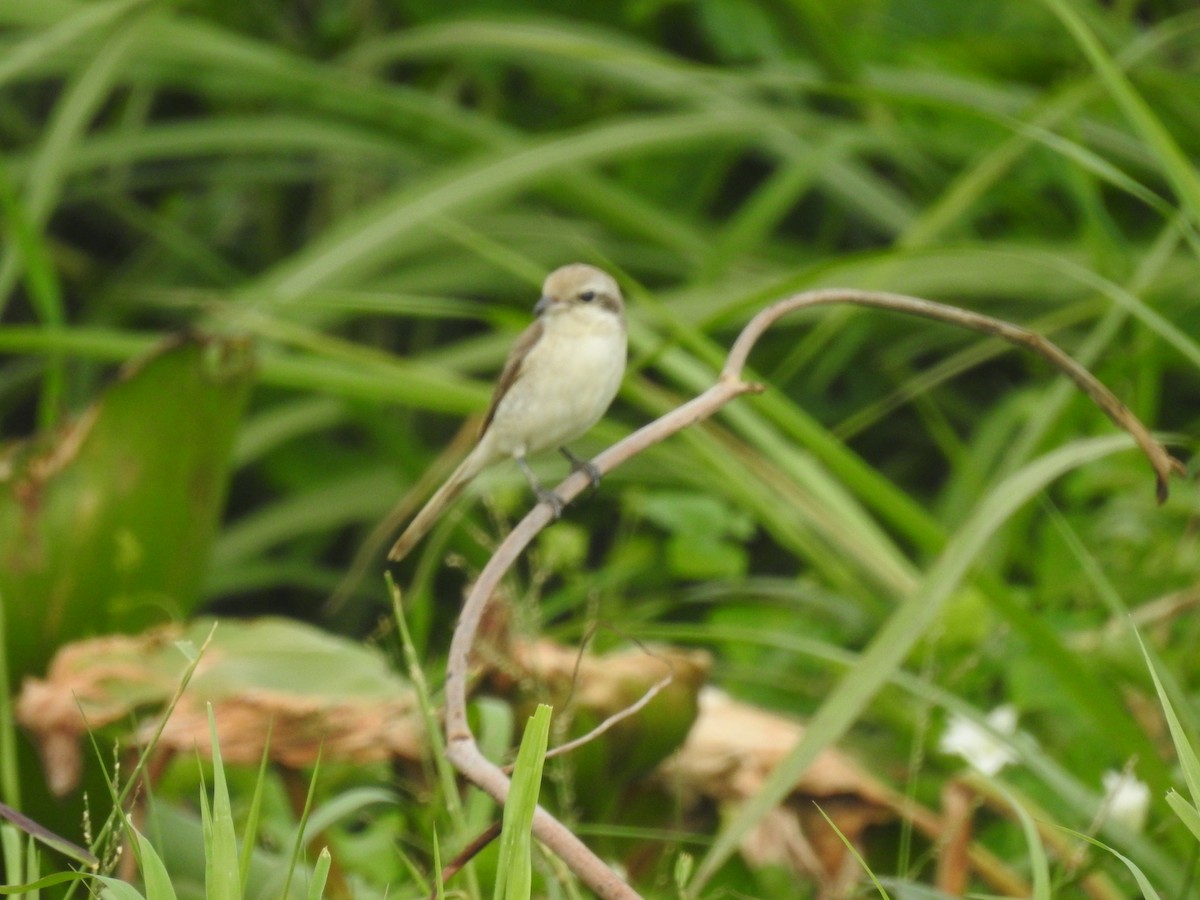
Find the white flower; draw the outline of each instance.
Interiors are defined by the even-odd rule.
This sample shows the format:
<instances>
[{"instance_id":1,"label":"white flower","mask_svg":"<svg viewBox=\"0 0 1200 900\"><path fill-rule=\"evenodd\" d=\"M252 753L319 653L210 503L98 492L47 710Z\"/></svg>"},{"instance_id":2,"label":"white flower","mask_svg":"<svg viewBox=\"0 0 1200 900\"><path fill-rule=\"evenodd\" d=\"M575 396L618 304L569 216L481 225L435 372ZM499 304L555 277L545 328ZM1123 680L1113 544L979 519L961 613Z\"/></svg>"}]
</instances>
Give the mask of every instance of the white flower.
<instances>
[{"instance_id":1,"label":"white flower","mask_svg":"<svg viewBox=\"0 0 1200 900\"><path fill-rule=\"evenodd\" d=\"M1013 749L996 735L1011 736L1016 734L1017 710L1009 703L992 710L985 719L991 730L984 729L975 722L959 715L952 714L948 725L939 742L939 749L942 753L960 756L974 769L986 776L995 776L1004 766L1017 761L1017 756Z\"/></svg>"},{"instance_id":2,"label":"white flower","mask_svg":"<svg viewBox=\"0 0 1200 900\"><path fill-rule=\"evenodd\" d=\"M1146 784L1138 780L1132 773L1109 770L1102 775L1102 783L1105 795L1103 806L1108 818L1136 831L1141 831L1146 821L1150 799L1150 789Z\"/></svg>"}]
</instances>

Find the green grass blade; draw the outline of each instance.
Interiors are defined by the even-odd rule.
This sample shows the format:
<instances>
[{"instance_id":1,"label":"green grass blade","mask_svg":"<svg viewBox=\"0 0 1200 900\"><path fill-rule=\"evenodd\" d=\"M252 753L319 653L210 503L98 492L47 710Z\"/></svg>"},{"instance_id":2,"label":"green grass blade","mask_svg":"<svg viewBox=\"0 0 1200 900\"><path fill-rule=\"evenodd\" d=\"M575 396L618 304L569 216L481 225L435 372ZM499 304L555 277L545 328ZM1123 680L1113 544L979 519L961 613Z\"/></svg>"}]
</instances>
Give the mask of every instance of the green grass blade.
<instances>
[{"instance_id":1,"label":"green grass blade","mask_svg":"<svg viewBox=\"0 0 1200 900\"><path fill-rule=\"evenodd\" d=\"M1048 858L1045 847L1035 822L1028 812L1017 799L997 783L996 788L1017 815L1025 838L1028 863L1033 876L1032 900L1051 900L1051 883Z\"/></svg>"},{"instance_id":2,"label":"green grass blade","mask_svg":"<svg viewBox=\"0 0 1200 900\"><path fill-rule=\"evenodd\" d=\"M817 810L828 825L835 833L847 851L856 861L873 884L880 896L886 900L890 900L890 896L880 881L862 856L858 849L846 836L821 806L816 804Z\"/></svg>"},{"instance_id":3,"label":"green grass blade","mask_svg":"<svg viewBox=\"0 0 1200 900\"><path fill-rule=\"evenodd\" d=\"M11 260L23 262L24 282L32 306L41 322L41 329L51 333L62 331L65 323L61 285L44 235L30 220L26 206L17 195L4 164L0 160L0 222L4 222L10 247L0 264L0 269ZM65 378L63 354L53 351L47 357L42 391L39 396L38 428L45 429L52 426L60 412ZM4 288L0 288L0 312L3 311L8 294Z\"/></svg>"},{"instance_id":4,"label":"green grass blade","mask_svg":"<svg viewBox=\"0 0 1200 900\"><path fill-rule=\"evenodd\" d=\"M1072 469L1133 445L1123 435L1073 443L1037 459L1004 481L983 499L918 586L884 624L861 657L860 665L840 682L810 720L803 739L770 774L761 791L724 826L701 863L688 895L693 898L737 848L746 834L792 790L800 774L809 767L821 751L843 736L880 688L895 674L912 648L923 637L996 531L1024 504L1056 478Z\"/></svg>"},{"instance_id":5,"label":"green grass blade","mask_svg":"<svg viewBox=\"0 0 1200 900\"><path fill-rule=\"evenodd\" d=\"M241 889L245 892L260 822L263 796L267 778L270 755L271 739L274 725L273 720L267 723L267 733L264 743L263 753L246 818L239 861L239 869Z\"/></svg>"},{"instance_id":6,"label":"green grass blade","mask_svg":"<svg viewBox=\"0 0 1200 900\"><path fill-rule=\"evenodd\" d=\"M45 128L36 163L26 177L24 204L30 225L39 226L46 221L61 192L67 168L66 161L72 147L79 139L111 91L121 68L140 33L138 28L127 21L109 35L86 66L79 71L67 91L55 106L54 112ZM11 245L0 261L0 299L8 296L23 266L23 260ZM53 312L57 322L63 320L62 308Z\"/></svg>"},{"instance_id":7,"label":"green grass blade","mask_svg":"<svg viewBox=\"0 0 1200 900\"><path fill-rule=\"evenodd\" d=\"M143 835L135 830L136 839L139 850L139 866L146 892L146 900L178 900L169 874L159 855L149 840Z\"/></svg>"},{"instance_id":8,"label":"green grass blade","mask_svg":"<svg viewBox=\"0 0 1200 900\"><path fill-rule=\"evenodd\" d=\"M1110 853L1124 864L1133 876L1146 900L1162 900L1161 896L1141 868L1133 861L1115 849L1087 834L1068 829L1064 829L1068 833L1079 839L1091 844Z\"/></svg>"},{"instance_id":9,"label":"green grass blade","mask_svg":"<svg viewBox=\"0 0 1200 900\"><path fill-rule=\"evenodd\" d=\"M315 863L308 891L308 900L321 900L330 871L332 859L329 849L326 847L321 850Z\"/></svg>"},{"instance_id":10,"label":"green grass blade","mask_svg":"<svg viewBox=\"0 0 1200 900\"><path fill-rule=\"evenodd\" d=\"M1200 841L1200 813L1195 806L1189 803L1176 790L1170 790L1166 796L1166 800L1173 810L1198 841Z\"/></svg>"},{"instance_id":11,"label":"green grass blade","mask_svg":"<svg viewBox=\"0 0 1200 900\"><path fill-rule=\"evenodd\" d=\"M80 872L70 871L56 873L39 878L31 882L15 885L6 885L0 886L0 897L33 892L46 888L68 883L80 883L89 881L95 876Z\"/></svg>"},{"instance_id":12,"label":"green grass blade","mask_svg":"<svg viewBox=\"0 0 1200 900\"><path fill-rule=\"evenodd\" d=\"M119 824L123 826L127 821L124 811L124 806L134 788L140 783L145 769L167 723L211 642L216 623L199 649L187 642L178 642L176 646L188 660L188 664L173 695L161 715L155 729L132 770L124 787L118 793L114 785L107 783L113 800L113 808L93 841L93 847L102 847L114 828ZM97 743L95 733L89 733L97 758L103 761L103 756ZM207 796L202 793L200 797L202 810L207 810Z\"/></svg>"},{"instance_id":13,"label":"green grass blade","mask_svg":"<svg viewBox=\"0 0 1200 900\"><path fill-rule=\"evenodd\" d=\"M25 872L24 866L25 850L25 841L20 830L8 824L0 824L0 850L6 875L9 880L20 882L29 877Z\"/></svg>"},{"instance_id":14,"label":"green grass blade","mask_svg":"<svg viewBox=\"0 0 1200 900\"><path fill-rule=\"evenodd\" d=\"M240 861L228 787L220 751L213 707L209 704L208 711L212 750L213 782L213 798L206 837L206 895L209 900L241 900L242 890Z\"/></svg>"},{"instance_id":15,"label":"green grass blade","mask_svg":"<svg viewBox=\"0 0 1200 900\"><path fill-rule=\"evenodd\" d=\"M303 858L310 815L312 808L320 771L320 753L311 774L309 787L299 822L296 828L286 872L283 888L279 896L285 898L289 896L290 887L296 868Z\"/></svg>"},{"instance_id":16,"label":"green grass blade","mask_svg":"<svg viewBox=\"0 0 1200 900\"><path fill-rule=\"evenodd\" d=\"M456 785L456 774L446 757L439 721L430 688L413 643L404 609L401 590L395 583L391 573L386 572L384 577L391 599L407 675L413 683L422 717L422 722L430 743L430 749L447 812L454 827L461 830L465 824L462 814L462 805Z\"/></svg>"},{"instance_id":17,"label":"green grass blade","mask_svg":"<svg viewBox=\"0 0 1200 900\"><path fill-rule=\"evenodd\" d=\"M42 873L41 857L34 842L28 842L26 848L26 856L24 870L26 877L37 879ZM29 900L39 900L41 894L35 891L30 894Z\"/></svg>"},{"instance_id":18,"label":"green grass blade","mask_svg":"<svg viewBox=\"0 0 1200 900\"><path fill-rule=\"evenodd\" d=\"M434 883L434 900L445 900L445 887L442 874L443 868L441 857L440 843L438 837L438 833L435 829L432 835L432 848Z\"/></svg>"},{"instance_id":19,"label":"green grass blade","mask_svg":"<svg viewBox=\"0 0 1200 900\"><path fill-rule=\"evenodd\" d=\"M1094 68L1110 94L1156 157L1167 179L1171 182L1189 213L1194 224L1200 225L1200 180L1195 165L1167 130L1149 105L1134 88L1129 79L1109 55L1082 17L1064 0L1043 0L1071 34Z\"/></svg>"},{"instance_id":20,"label":"green grass blade","mask_svg":"<svg viewBox=\"0 0 1200 900\"><path fill-rule=\"evenodd\" d=\"M1159 674L1158 668L1148 651L1140 634L1135 631L1139 645L1155 686L1179 760L1187 787L1193 804L1200 803L1200 759L1197 755L1196 748L1197 744L1188 733L1177 715L1174 706Z\"/></svg>"},{"instance_id":21,"label":"green grass blade","mask_svg":"<svg viewBox=\"0 0 1200 900\"><path fill-rule=\"evenodd\" d=\"M103 31L132 10L145 4L148 0L115 0L115 2L94 3L78 5L76 14L64 18L42 31L35 31L33 35L16 46L8 48L0 61L0 85L32 70L37 70L73 44L97 41L97 33Z\"/></svg>"},{"instance_id":22,"label":"green grass blade","mask_svg":"<svg viewBox=\"0 0 1200 900\"><path fill-rule=\"evenodd\" d=\"M101 882L103 886L100 896L103 900L150 900L145 897L132 885L127 882L108 876L98 876L97 880Z\"/></svg>"},{"instance_id":23,"label":"green grass blade","mask_svg":"<svg viewBox=\"0 0 1200 900\"><path fill-rule=\"evenodd\" d=\"M457 786L457 776L447 757L439 719L426 677L414 645L403 606L403 597L390 572L386 572L385 580L392 604L406 670L415 690L435 773L441 789L441 801L460 844L465 843L469 832L468 821ZM464 872L470 897L481 897L476 867L468 864ZM441 888L440 867L437 876L437 885Z\"/></svg>"},{"instance_id":24,"label":"green grass blade","mask_svg":"<svg viewBox=\"0 0 1200 900\"><path fill-rule=\"evenodd\" d=\"M0 803L0 817L43 844L84 865L95 866L99 864L99 860L89 851L62 837L4 803ZM18 867L13 871L21 871Z\"/></svg>"},{"instance_id":25,"label":"green grass blade","mask_svg":"<svg viewBox=\"0 0 1200 900\"><path fill-rule=\"evenodd\" d=\"M20 775L17 765L17 749L13 702L14 696L11 691L8 654L7 599L0 593L0 794L6 802L16 807L21 806ZM6 871L19 871L19 867L12 867L13 860L7 858L8 846L5 842Z\"/></svg>"},{"instance_id":26,"label":"green grass blade","mask_svg":"<svg viewBox=\"0 0 1200 900\"><path fill-rule=\"evenodd\" d=\"M696 643L735 643L741 646L760 646L808 657L849 673L856 671L861 664L862 656L836 646L791 633L727 625L717 628L707 625L656 625L639 627L636 634L640 639ZM1088 819L1094 815L1097 801L1093 787L1082 782L1057 762L1055 758L1037 743L1018 733L1011 746L1019 753L1021 762L1073 817ZM892 674L889 682L914 697L986 727L985 717L959 697L900 668ZM1130 855L1162 883L1182 883L1185 879L1184 871L1174 856L1163 849L1158 842L1139 835L1130 838ZM759 673L747 683L754 686Z\"/></svg>"},{"instance_id":27,"label":"green grass blade","mask_svg":"<svg viewBox=\"0 0 1200 900\"><path fill-rule=\"evenodd\" d=\"M495 900L529 900L532 889L532 823L537 804L549 735L552 708L545 704L540 704L529 721L519 750L512 777L511 788L505 804L502 830L500 837L498 870L494 896Z\"/></svg>"},{"instance_id":28,"label":"green grass blade","mask_svg":"<svg viewBox=\"0 0 1200 900\"><path fill-rule=\"evenodd\" d=\"M308 843L317 835L340 822L352 819L357 814L369 807L377 804L394 805L398 804L398 797L391 791L382 787L365 786L341 791L336 796L316 807L308 814L304 829L304 842Z\"/></svg>"},{"instance_id":29,"label":"green grass blade","mask_svg":"<svg viewBox=\"0 0 1200 900\"><path fill-rule=\"evenodd\" d=\"M406 186L334 228L308 248L289 259L243 292L246 298L294 299L316 288L337 286L353 274L377 265L403 251L405 242L421 234L441 216L461 212L485 201L495 201L563 171L667 147L675 149L723 139L744 141L776 124L756 110L731 110L675 114L610 123L575 133L534 142L530 146L458 168L415 187Z\"/></svg>"},{"instance_id":30,"label":"green grass blade","mask_svg":"<svg viewBox=\"0 0 1200 900\"><path fill-rule=\"evenodd\" d=\"M0 351L9 354L41 354L57 352L108 362L123 362L148 351L158 343L161 337L157 334L136 334L115 329L79 327L59 332L49 332L37 326L10 326L0 326Z\"/></svg>"},{"instance_id":31,"label":"green grass blade","mask_svg":"<svg viewBox=\"0 0 1200 900\"><path fill-rule=\"evenodd\" d=\"M513 743L516 730L515 714L511 705L498 698L481 696L473 700L473 710L477 723L477 740L481 751L486 758L498 764L503 762ZM472 835L480 833L491 824L499 813L495 801L482 790L469 794L464 804L465 830L461 833Z\"/></svg>"}]
</instances>

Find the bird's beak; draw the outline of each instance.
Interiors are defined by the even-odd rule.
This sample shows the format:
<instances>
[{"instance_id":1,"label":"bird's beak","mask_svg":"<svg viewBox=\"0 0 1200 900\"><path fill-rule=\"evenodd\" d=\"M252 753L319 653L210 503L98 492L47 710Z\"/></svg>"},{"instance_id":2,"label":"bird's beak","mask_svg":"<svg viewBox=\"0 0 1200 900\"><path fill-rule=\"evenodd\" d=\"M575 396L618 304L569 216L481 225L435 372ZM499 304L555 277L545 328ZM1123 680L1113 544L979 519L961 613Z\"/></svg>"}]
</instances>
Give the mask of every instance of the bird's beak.
<instances>
[{"instance_id":1,"label":"bird's beak","mask_svg":"<svg viewBox=\"0 0 1200 900\"><path fill-rule=\"evenodd\" d=\"M544 294L536 303L533 309L535 316L541 316L549 307L554 301L552 297Z\"/></svg>"}]
</instances>

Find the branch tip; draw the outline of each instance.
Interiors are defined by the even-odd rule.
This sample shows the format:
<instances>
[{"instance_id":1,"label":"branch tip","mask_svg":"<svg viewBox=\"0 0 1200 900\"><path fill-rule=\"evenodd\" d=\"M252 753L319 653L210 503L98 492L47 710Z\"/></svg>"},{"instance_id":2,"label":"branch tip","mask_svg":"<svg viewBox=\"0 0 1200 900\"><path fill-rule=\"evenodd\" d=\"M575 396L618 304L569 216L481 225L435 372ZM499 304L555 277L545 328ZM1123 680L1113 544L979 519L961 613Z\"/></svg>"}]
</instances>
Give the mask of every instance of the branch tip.
<instances>
[{"instance_id":1,"label":"branch tip","mask_svg":"<svg viewBox=\"0 0 1200 900\"><path fill-rule=\"evenodd\" d=\"M1188 477L1188 469L1179 459L1166 454L1166 465L1162 468L1156 469L1156 493L1157 501L1161 506L1169 498L1169 479L1172 474L1184 478Z\"/></svg>"}]
</instances>

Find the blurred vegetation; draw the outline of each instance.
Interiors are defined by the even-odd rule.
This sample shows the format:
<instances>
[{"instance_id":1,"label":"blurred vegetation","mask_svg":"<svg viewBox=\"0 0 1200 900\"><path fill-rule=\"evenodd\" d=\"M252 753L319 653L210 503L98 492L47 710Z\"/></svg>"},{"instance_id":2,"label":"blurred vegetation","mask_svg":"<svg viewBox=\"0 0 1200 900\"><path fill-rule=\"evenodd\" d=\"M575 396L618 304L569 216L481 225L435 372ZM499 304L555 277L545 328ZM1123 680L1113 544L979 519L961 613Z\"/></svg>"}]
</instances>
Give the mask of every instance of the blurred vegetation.
<instances>
[{"instance_id":1,"label":"blurred vegetation","mask_svg":"<svg viewBox=\"0 0 1200 900\"><path fill-rule=\"evenodd\" d=\"M612 270L629 296L631 370L610 416L574 449L591 453L710 385L738 328L768 300L813 287L844 286L915 293L1038 329L1086 364L1187 460L1200 427L1200 10L1179 0L1044 0L1040 2L639 0L580 7L566 2L307 1L0 0L0 420L5 440L0 584L11 696L61 642L205 611L221 615L283 614L394 648L382 568L390 512L442 458L463 418L484 409L491 381L550 268L578 259ZM1168 898L1196 889L1197 843L1163 798L1184 784L1154 686L1126 615L1139 627L1184 729L1198 733L1197 489L1183 480L1158 508L1149 469L1092 405L1038 361L977 335L877 312L835 307L786 320L762 341L751 362L768 390L634 459L544 533L511 591L516 628L608 649L645 639L712 650L712 681L748 702L815 720L805 754L841 739L876 776L931 807L962 764L935 749L949 711L978 719L1005 701L1019 709L1018 762L994 778L1045 822L1093 835L1128 858ZM433 867L435 833L443 862L488 812L379 768L334 770L318 786L328 801L394 778L403 810L349 801L330 883L358 896L414 895ZM397 573L416 657L434 688L462 588L531 499L515 466L498 465ZM639 887L666 897L681 844L699 861L699 895L779 896L780 874L728 856L763 808L737 819L651 840L666 860ZM1 799L81 841L80 810L48 801L27 739L0 728ZM880 829L865 860L899 897L934 881L939 850L902 823ZM1118 857L1081 842L1048 860L1055 896L1098 896L1092 874L1126 897L1138 883ZM1101 775L1127 767L1152 789L1148 825L1140 832L1104 819ZM982 815L975 838L1027 878L1039 874L1018 817ZM162 784L160 806L198 822L195 774ZM9 884L33 871L9 826L0 826ZM494 749L509 747L505 714L489 700L479 710ZM560 809L585 789L550 764ZM89 779L91 802L103 805L105 748ZM93 452L68 440L96 410ZM157 347L136 381L116 373ZM565 469L557 456L535 462L550 482ZM614 815L588 833L639 825Z\"/></svg>"}]
</instances>

